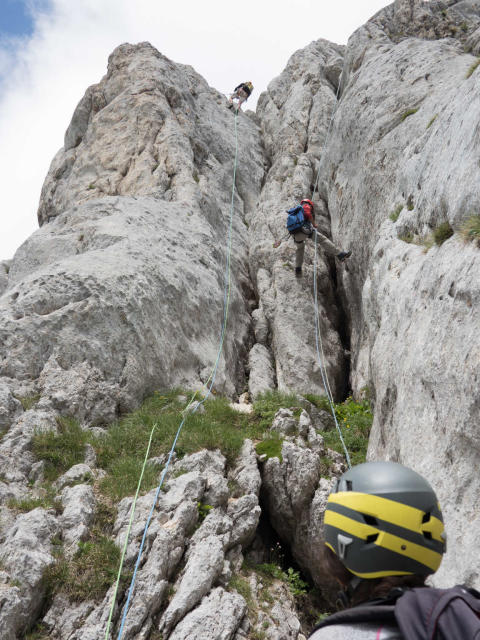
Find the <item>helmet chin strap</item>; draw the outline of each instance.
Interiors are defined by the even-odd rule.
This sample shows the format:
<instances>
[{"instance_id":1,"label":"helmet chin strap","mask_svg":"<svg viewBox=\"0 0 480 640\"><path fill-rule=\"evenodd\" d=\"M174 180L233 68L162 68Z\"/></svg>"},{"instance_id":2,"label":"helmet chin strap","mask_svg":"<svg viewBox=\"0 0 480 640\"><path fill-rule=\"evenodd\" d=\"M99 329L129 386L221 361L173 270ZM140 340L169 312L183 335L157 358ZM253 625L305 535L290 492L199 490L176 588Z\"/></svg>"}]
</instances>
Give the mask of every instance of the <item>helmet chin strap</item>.
<instances>
[{"instance_id":1,"label":"helmet chin strap","mask_svg":"<svg viewBox=\"0 0 480 640\"><path fill-rule=\"evenodd\" d=\"M338 598L337 602L341 604L343 608L349 607L354 594L358 587L362 583L363 579L355 575L349 582L344 590L340 591L338 594Z\"/></svg>"}]
</instances>

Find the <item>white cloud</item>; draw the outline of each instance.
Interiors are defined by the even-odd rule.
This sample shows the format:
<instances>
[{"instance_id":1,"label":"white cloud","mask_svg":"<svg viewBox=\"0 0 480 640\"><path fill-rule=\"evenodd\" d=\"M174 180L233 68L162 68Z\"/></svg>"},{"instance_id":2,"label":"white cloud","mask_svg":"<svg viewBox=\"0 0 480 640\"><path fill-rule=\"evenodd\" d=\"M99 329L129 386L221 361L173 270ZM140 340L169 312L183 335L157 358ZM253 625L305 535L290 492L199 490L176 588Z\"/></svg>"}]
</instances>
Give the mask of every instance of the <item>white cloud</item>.
<instances>
[{"instance_id":1,"label":"white cloud","mask_svg":"<svg viewBox=\"0 0 480 640\"><path fill-rule=\"evenodd\" d=\"M106 71L108 54L120 43L148 41L174 61L192 65L213 86L226 94L241 80L251 79L255 86L255 98L281 72L291 54L311 41L321 37L344 44L352 31L388 2L384 0L338 0L334 3L311 0L243 0L239 3L220 0L173 0L169 3L159 0L83 0L74 3L69 0L30 0L30 8L34 15L34 30L30 38L0 41L0 162L1 206L0 259L11 258L16 249L37 227L36 212L42 184L53 156L63 144L63 136L75 107L88 86L99 81Z\"/></svg>"}]
</instances>

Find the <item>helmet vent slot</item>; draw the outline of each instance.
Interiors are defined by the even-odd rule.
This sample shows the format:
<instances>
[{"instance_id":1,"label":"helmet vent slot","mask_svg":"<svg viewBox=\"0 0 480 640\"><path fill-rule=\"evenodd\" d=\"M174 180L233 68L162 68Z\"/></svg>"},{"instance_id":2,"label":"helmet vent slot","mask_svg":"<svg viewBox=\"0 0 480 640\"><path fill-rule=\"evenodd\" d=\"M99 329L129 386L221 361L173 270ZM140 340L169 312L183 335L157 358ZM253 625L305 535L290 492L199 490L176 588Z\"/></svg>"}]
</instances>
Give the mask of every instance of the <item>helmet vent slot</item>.
<instances>
[{"instance_id":1,"label":"helmet vent slot","mask_svg":"<svg viewBox=\"0 0 480 640\"><path fill-rule=\"evenodd\" d=\"M370 515L366 514L362 514L362 516L366 524L373 526L378 526L378 523L376 518Z\"/></svg>"},{"instance_id":2,"label":"helmet vent slot","mask_svg":"<svg viewBox=\"0 0 480 640\"><path fill-rule=\"evenodd\" d=\"M424 537L429 540L432 540L432 536L431 532L427 531L424 531L422 532Z\"/></svg>"},{"instance_id":3,"label":"helmet vent slot","mask_svg":"<svg viewBox=\"0 0 480 640\"><path fill-rule=\"evenodd\" d=\"M431 516L430 512L426 512L423 516L422 519L422 523L425 523L429 521L431 517Z\"/></svg>"},{"instance_id":4,"label":"helmet vent slot","mask_svg":"<svg viewBox=\"0 0 480 640\"><path fill-rule=\"evenodd\" d=\"M366 542L367 544L375 542L377 539L379 534L372 534L368 536L367 535Z\"/></svg>"}]
</instances>

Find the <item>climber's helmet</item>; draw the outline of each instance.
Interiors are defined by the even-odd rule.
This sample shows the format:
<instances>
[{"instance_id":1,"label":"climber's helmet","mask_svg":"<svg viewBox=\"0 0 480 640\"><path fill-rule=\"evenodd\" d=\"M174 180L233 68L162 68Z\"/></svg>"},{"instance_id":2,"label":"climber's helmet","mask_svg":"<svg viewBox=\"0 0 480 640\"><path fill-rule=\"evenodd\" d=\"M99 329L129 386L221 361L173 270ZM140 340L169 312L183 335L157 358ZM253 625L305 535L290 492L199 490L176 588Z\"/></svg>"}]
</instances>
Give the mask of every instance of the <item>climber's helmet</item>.
<instances>
[{"instance_id":1,"label":"climber's helmet","mask_svg":"<svg viewBox=\"0 0 480 640\"><path fill-rule=\"evenodd\" d=\"M314 209L314 205L313 202L309 199L303 199L300 204L303 205L305 203L311 206L312 211L312 213Z\"/></svg>"},{"instance_id":2,"label":"climber's helmet","mask_svg":"<svg viewBox=\"0 0 480 640\"><path fill-rule=\"evenodd\" d=\"M349 571L359 577L367 579L398 575L419 575L426 576L435 572L439 566L446 548L446 538L441 511L435 493L427 481L415 471L395 462L372 462L355 466L340 477L334 490L329 496L325 513L325 544L330 548Z\"/></svg>"}]
</instances>

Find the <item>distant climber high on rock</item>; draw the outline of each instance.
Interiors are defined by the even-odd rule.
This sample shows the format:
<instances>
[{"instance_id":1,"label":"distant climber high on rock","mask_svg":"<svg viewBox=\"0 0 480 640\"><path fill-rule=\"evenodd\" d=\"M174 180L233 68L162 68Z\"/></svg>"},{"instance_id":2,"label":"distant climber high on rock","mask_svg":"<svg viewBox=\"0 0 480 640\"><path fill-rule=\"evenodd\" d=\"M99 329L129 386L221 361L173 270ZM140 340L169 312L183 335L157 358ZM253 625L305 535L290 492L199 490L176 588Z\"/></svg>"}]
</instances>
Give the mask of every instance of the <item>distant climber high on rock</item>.
<instances>
[{"instance_id":1,"label":"distant climber high on rock","mask_svg":"<svg viewBox=\"0 0 480 640\"><path fill-rule=\"evenodd\" d=\"M247 81L238 85L230 96L228 108L232 109L233 105L233 100L236 99L238 100L237 106L237 110L240 110L242 104L248 99L251 94L253 90L253 86L251 82Z\"/></svg>"},{"instance_id":2,"label":"distant climber high on rock","mask_svg":"<svg viewBox=\"0 0 480 640\"><path fill-rule=\"evenodd\" d=\"M309 199L303 199L300 204L287 211L288 215L287 222L287 228L293 238L296 245L295 274L300 277L302 271L302 267L304 256L304 242L307 238L311 238L314 232L317 234L317 239L320 245L327 254L336 256L338 260L342 262L351 255L351 251L341 251L324 235L317 230L317 225L315 222L314 203Z\"/></svg>"}]
</instances>

